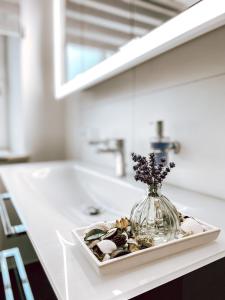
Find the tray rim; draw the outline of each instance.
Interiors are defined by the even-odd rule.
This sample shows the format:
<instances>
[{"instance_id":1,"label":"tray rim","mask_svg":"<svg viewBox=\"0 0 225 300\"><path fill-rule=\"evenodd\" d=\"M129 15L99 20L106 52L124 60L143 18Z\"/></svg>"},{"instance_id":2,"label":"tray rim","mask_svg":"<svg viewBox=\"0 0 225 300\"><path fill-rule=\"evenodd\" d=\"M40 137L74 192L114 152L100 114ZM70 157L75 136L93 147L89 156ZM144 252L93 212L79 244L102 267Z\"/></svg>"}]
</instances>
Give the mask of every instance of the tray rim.
<instances>
[{"instance_id":1,"label":"tray rim","mask_svg":"<svg viewBox=\"0 0 225 300\"><path fill-rule=\"evenodd\" d=\"M171 245L174 245L183 243L189 240L198 238L199 237L207 235L210 233L214 233L218 232L218 236L221 231L219 227L212 225L201 220L196 218L194 218L195 220L199 222L203 225L209 227L210 229L204 232L199 233L190 235L191 236L184 237L180 239L172 240L168 242L148 248L136 251L137 252L130 253L124 256L122 256L115 258L102 262L100 262L97 258L84 242L82 233L86 230L91 226L100 222L98 222L85 226L74 228L72 231L77 241L79 241L82 247L89 256L93 258L94 261L98 268L101 268L106 266L111 265L119 261L120 261L134 257L136 257L144 254L144 253L156 251L159 249L165 248ZM103 222L109 224L115 222L112 221L108 222Z\"/></svg>"}]
</instances>

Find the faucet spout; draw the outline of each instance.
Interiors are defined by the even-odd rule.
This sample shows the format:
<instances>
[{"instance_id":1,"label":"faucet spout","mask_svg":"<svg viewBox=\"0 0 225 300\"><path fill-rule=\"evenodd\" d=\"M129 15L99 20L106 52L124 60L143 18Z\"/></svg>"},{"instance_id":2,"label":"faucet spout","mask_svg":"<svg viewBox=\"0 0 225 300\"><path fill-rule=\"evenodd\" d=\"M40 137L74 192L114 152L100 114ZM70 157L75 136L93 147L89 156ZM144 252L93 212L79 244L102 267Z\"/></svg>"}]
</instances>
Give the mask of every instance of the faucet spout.
<instances>
[{"instance_id":1,"label":"faucet spout","mask_svg":"<svg viewBox=\"0 0 225 300\"><path fill-rule=\"evenodd\" d=\"M125 161L124 157L124 153L122 152L118 152L116 153L115 164L115 172L117 177L124 177L126 175L125 172L125 165L124 161Z\"/></svg>"},{"instance_id":2,"label":"faucet spout","mask_svg":"<svg viewBox=\"0 0 225 300\"><path fill-rule=\"evenodd\" d=\"M124 145L124 140L122 139L105 139L107 140L91 141L88 143L91 145L96 145L97 147L97 153L101 154L102 153L113 153L115 156L115 175L118 177L122 177L126 175L125 168L125 164Z\"/></svg>"}]
</instances>

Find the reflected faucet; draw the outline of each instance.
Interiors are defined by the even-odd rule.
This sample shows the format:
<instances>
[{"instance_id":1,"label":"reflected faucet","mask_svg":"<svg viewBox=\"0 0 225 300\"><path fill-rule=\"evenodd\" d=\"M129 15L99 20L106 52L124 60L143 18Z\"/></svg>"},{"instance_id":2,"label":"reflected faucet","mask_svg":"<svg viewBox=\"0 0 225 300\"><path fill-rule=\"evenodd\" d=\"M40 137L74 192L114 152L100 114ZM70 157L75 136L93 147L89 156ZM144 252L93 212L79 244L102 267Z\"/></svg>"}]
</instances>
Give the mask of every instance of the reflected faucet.
<instances>
[{"instance_id":1,"label":"reflected faucet","mask_svg":"<svg viewBox=\"0 0 225 300\"><path fill-rule=\"evenodd\" d=\"M97 153L114 153L115 155L115 175L118 177L122 177L126 175L125 170L125 164L124 145L124 140L122 139L107 139L103 140L89 141L89 144L92 145L96 145L97 147Z\"/></svg>"}]
</instances>

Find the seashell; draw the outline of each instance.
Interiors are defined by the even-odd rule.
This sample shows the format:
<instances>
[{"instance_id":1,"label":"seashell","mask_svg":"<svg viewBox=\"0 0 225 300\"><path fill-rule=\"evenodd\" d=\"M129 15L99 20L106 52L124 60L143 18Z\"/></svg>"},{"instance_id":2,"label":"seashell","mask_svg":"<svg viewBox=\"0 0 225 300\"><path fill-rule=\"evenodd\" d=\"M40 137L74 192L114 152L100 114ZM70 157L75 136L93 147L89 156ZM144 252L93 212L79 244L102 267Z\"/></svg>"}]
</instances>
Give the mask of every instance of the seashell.
<instances>
[{"instance_id":1,"label":"seashell","mask_svg":"<svg viewBox=\"0 0 225 300\"><path fill-rule=\"evenodd\" d=\"M104 256L104 255L100 250L97 245L95 246L90 250L94 253L93 254L98 258L98 260L102 261Z\"/></svg>"},{"instance_id":2,"label":"seashell","mask_svg":"<svg viewBox=\"0 0 225 300\"><path fill-rule=\"evenodd\" d=\"M132 252L136 252L136 251L140 250L140 249L137 244L130 243L128 247L129 250L132 254Z\"/></svg>"},{"instance_id":3,"label":"seashell","mask_svg":"<svg viewBox=\"0 0 225 300\"><path fill-rule=\"evenodd\" d=\"M104 256L102 261L106 261L110 259L110 255L109 254L105 254L105 256Z\"/></svg>"},{"instance_id":4,"label":"seashell","mask_svg":"<svg viewBox=\"0 0 225 300\"><path fill-rule=\"evenodd\" d=\"M126 218L121 218L120 220L116 220L116 227L120 229L126 229L129 225L130 224L129 220L125 217Z\"/></svg>"},{"instance_id":5,"label":"seashell","mask_svg":"<svg viewBox=\"0 0 225 300\"><path fill-rule=\"evenodd\" d=\"M120 250L116 250L111 254L111 258L114 258L122 256L131 253L127 250L122 250L124 249Z\"/></svg>"},{"instance_id":6,"label":"seashell","mask_svg":"<svg viewBox=\"0 0 225 300\"><path fill-rule=\"evenodd\" d=\"M110 225L104 222L98 222L96 223L95 223L87 227L87 231L86 229L85 234L90 231L94 229L98 229L106 232L112 227Z\"/></svg>"},{"instance_id":7,"label":"seashell","mask_svg":"<svg viewBox=\"0 0 225 300\"><path fill-rule=\"evenodd\" d=\"M85 236L84 239L86 241L90 241L98 239L102 236L105 235L105 231L98 229L93 229L89 231L88 231Z\"/></svg>"},{"instance_id":8,"label":"seashell","mask_svg":"<svg viewBox=\"0 0 225 300\"><path fill-rule=\"evenodd\" d=\"M113 241L109 240L103 240L97 243L97 247L101 250L101 252L105 254L109 254L116 250L117 248L116 244Z\"/></svg>"},{"instance_id":9,"label":"seashell","mask_svg":"<svg viewBox=\"0 0 225 300\"><path fill-rule=\"evenodd\" d=\"M116 233L118 229L117 228L113 228L109 230L102 238L104 239L108 239L113 237Z\"/></svg>"},{"instance_id":10,"label":"seashell","mask_svg":"<svg viewBox=\"0 0 225 300\"><path fill-rule=\"evenodd\" d=\"M94 240L87 246L91 249L93 249L97 244L100 240Z\"/></svg>"},{"instance_id":11,"label":"seashell","mask_svg":"<svg viewBox=\"0 0 225 300\"><path fill-rule=\"evenodd\" d=\"M204 230L203 226L197 221L195 219L191 218L186 218L182 224L181 225L181 229L185 232L191 234L189 233L195 234L203 232Z\"/></svg>"}]
</instances>

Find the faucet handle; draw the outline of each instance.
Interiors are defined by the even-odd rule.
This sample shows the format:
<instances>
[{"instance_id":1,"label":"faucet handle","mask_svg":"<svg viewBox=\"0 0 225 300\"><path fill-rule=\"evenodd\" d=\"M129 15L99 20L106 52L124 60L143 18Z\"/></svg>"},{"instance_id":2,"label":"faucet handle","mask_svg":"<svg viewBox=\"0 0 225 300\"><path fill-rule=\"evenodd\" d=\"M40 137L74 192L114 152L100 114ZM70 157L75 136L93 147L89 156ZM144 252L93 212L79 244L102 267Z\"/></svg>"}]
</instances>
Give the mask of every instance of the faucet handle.
<instances>
[{"instance_id":1,"label":"faucet handle","mask_svg":"<svg viewBox=\"0 0 225 300\"><path fill-rule=\"evenodd\" d=\"M179 153L181 149L181 144L177 141L175 141L171 143L170 149L174 151L175 154L178 154Z\"/></svg>"}]
</instances>

